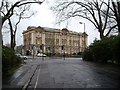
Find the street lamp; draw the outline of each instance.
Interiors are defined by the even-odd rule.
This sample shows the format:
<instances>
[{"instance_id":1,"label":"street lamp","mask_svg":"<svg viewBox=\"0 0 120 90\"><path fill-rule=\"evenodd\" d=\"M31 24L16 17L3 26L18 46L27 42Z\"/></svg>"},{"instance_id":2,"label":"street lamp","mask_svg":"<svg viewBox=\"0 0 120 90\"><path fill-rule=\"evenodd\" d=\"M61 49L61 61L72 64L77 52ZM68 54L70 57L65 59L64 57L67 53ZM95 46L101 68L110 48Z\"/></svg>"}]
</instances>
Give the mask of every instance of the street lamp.
<instances>
[{"instance_id":1,"label":"street lamp","mask_svg":"<svg viewBox=\"0 0 120 90\"><path fill-rule=\"evenodd\" d=\"M84 24L84 30L83 35L84 33L84 50L85 48L85 23L81 22L78 23L80 24Z\"/></svg>"},{"instance_id":2,"label":"street lamp","mask_svg":"<svg viewBox=\"0 0 120 90\"><path fill-rule=\"evenodd\" d=\"M41 43L40 48L42 51L42 60L44 60L43 54L44 52L44 44L42 44Z\"/></svg>"},{"instance_id":3,"label":"street lamp","mask_svg":"<svg viewBox=\"0 0 120 90\"><path fill-rule=\"evenodd\" d=\"M34 44L30 45L32 46L33 56L33 60L34 58L34 53L35 45Z\"/></svg>"},{"instance_id":4,"label":"street lamp","mask_svg":"<svg viewBox=\"0 0 120 90\"><path fill-rule=\"evenodd\" d=\"M64 52L64 56L63 54L64 57L64 61L65 59L65 45L62 45L61 48Z\"/></svg>"},{"instance_id":5,"label":"street lamp","mask_svg":"<svg viewBox=\"0 0 120 90\"><path fill-rule=\"evenodd\" d=\"M85 32L85 23L81 22L78 23L83 24L84 24L84 34Z\"/></svg>"}]
</instances>

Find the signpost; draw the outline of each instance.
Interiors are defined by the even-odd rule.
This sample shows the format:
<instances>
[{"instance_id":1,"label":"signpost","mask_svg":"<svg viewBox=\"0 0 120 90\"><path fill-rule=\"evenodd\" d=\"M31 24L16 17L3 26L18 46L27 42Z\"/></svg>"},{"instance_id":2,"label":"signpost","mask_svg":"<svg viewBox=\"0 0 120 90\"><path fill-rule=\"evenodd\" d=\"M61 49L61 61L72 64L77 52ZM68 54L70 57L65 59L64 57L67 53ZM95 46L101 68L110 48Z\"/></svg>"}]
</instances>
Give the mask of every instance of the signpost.
<instances>
[{"instance_id":1,"label":"signpost","mask_svg":"<svg viewBox=\"0 0 120 90\"><path fill-rule=\"evenodd\" d=\"M65 61L65 46L63 44L61 48L64 52L63 56L64 58Z\"/></svg>"},{"instance_id":2,"label":"signpost","mask_svg":"<svg viewBox=\"0 0 120 90\"><path fill-rule=\"evenodd\" d=\"M32 45L33 57L34 60L34 49L35 45Z\"/></svg>"},{"instance_id":3,"label":"signpost","mask_svg":"<svg viewBox=\"0 0 120 90\"><path fill-rule=\"evenodd\" d=\"M42 60L44 60L44 55L43 57L44 49L44 44L42 44L41 43L40 48L42 51Z\"/></svg>"},{"instance_id":4,"label":"signpost","mask_svg":"<svg viewBox=\"0 0 120 90\"><path fill-rule=\"evenodd\" d=\"M81 22L78 23L83 24L84 24L84 32L83 33L84 37L83 35L84 39L84 44L83 51L84 51L86 46L85 43L85 23Z\"/></svg>"}]
</instances>

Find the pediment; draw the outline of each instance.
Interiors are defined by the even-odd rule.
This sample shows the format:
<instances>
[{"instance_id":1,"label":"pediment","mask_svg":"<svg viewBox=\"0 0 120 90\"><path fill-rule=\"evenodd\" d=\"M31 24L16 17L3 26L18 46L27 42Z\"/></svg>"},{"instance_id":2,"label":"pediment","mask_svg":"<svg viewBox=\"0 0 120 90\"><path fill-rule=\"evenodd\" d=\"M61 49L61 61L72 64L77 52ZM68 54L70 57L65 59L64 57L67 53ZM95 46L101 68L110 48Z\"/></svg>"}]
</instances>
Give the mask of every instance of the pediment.
<instances>
[{"instance_id":1,"label":"pediment","mask_svg":"<svg viewBox=\"0 0 120 90\"><path fill-rule=\"evenodd\" d=\"M68 32L69 34L69 30L65 28L64 28L61 30L62 34L67 35Z\"/></svg>"},{"instance_id":2,"label":"pediment","mask_svg":"<svg viewBox=\"0 0 120 90\"><path fill-rule=\"evenodd\" d=\"M45 32L44 28L43 28L39 26L36 28L36 32L41 32L39 33L44 32Z\"/></svg>"},{"instance_id":3,"label":"pediment","mask_svg":"<svg viewBox=\"0 0 120 90\"><path fill-rule=\"evenodd\" d=\"M68 29L64 28L63 27L62 32L69 32Z\"/></svg>"}]
</instances>

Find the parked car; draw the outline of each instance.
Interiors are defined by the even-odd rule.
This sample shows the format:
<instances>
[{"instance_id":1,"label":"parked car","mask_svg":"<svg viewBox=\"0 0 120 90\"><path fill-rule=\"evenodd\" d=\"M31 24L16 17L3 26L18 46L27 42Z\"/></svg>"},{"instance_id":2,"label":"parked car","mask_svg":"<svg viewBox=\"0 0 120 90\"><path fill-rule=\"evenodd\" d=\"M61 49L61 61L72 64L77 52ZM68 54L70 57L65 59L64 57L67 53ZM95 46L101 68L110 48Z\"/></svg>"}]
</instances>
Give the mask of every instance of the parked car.
<instances>
[{"instance_id":1,"label":"parked car","mask_svg":"<svg viewBox=\"0 0 120 90\"><path fill-rule=\"evenodd\" d=\"M23 60L27 60L29 58L27 56L23 55L22 55L18 53L19 54L15 54Z\"/></svg>"},{"instance_id":2,"label":"parked car","mask_svg":"<svg viewBox=\"0 0 120 90\"><path fill-rule=\"evenodd\" d=\"M37 56L40 57L46 57L46 55L41 53L38 53Z\"/></svg>"}]
</instances>

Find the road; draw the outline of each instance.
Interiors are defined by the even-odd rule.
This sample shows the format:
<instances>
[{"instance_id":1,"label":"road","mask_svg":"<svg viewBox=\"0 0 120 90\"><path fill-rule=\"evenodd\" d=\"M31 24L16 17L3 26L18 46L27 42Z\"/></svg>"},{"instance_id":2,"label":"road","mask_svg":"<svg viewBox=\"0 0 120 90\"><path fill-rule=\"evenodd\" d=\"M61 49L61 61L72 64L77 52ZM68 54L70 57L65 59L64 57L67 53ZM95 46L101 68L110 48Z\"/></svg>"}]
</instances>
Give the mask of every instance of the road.
<instances>
[{"instance_id":1,"label":"road","mask_svg":"<svg viewBox=\"0 0 120 90\"><path fill-rule=\"evenodd\" d=\"M22 89L29 88L115 88L119 87L119 78L120 74L119 73L119 69L116 65L116 67L110 66L112 65L100 64L91 62L83 61L82 58L66 58L64 61L64 58L53 58L45 57L43 61L41 57L35 57L33 60L32 58L25 61L26 63L26 64L19 68L13 75L9 81L9 84L5 85L3 85L3 88L24 88Z\"/></svg>"}]
</instances>

